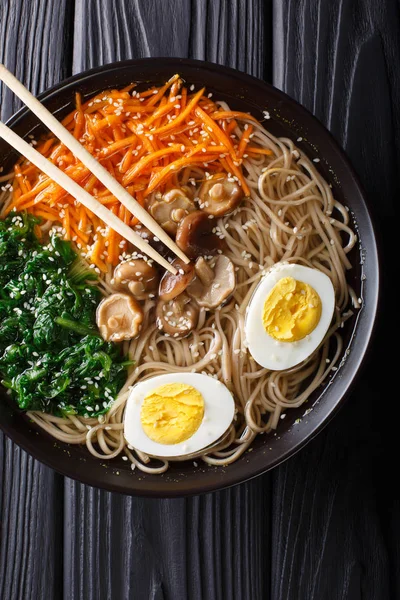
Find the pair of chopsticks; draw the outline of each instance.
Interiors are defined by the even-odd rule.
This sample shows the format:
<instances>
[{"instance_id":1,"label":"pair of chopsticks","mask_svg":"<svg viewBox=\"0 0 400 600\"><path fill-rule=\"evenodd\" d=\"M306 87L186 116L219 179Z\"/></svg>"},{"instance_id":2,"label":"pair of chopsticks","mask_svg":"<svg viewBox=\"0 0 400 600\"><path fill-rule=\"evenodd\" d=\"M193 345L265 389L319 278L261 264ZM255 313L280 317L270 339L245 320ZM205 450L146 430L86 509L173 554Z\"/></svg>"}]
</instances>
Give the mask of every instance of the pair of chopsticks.
<instances>
[{"instance_id":1,"label":"pair of chopsticks","mask_svg":"<svg viewBox=\"0 0 400 600\"><path fill-rule=\"evenodd\" d=\"M26 105L67 148L78 158L131 213L177 256L186 263L190 262L188 258L155 220L151 216L126 190L32 94L4 65L0 64L0 78ZM26 158L77 200L124 238L170 272L176 274L177 270L133 230L102 204L49 160L42 155L7 126L0 120L0 136Z\"/></svg>"}]
</instances>

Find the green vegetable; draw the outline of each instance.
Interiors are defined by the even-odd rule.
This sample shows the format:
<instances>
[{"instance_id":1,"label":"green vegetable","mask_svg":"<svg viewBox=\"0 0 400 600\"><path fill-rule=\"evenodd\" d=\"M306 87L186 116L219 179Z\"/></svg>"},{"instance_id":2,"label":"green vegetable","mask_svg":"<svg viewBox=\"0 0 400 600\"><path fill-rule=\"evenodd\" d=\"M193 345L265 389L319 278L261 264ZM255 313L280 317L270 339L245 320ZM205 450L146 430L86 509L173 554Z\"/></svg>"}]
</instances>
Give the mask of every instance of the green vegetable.
<instances>
[{"instance_id":1,"label":"green vegetable","mask_svg":"<svg viewBox=\"0 0 400 600\"><path fill-rule=\"evenodd\" d=\"M4 386L8 388L20 408L24 410L39 410L57 415L74 414L88 416L98 416L108 410L126 379L127 368L131 363L121 355L120 347L115 344L105 342L99 335L95 318L96 308L101 298L101 293L96 285L97 275L80 260L69 243L53 234L47 246L41 245L34 232L39 220L31 215L14 213L0 223L0 375Z\"/></svg>"}]
</instances>

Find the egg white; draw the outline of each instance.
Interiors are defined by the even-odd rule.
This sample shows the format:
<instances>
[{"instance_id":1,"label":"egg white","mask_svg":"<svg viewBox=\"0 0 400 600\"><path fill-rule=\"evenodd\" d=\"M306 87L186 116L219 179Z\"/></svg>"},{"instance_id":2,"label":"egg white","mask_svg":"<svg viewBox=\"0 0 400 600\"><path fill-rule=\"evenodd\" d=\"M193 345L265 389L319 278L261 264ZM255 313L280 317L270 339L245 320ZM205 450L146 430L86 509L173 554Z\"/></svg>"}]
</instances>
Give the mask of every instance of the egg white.
<instances>
[{"instance_id":1,"label":"egg white","mask_svg":"<svg viewBox=\"0 0 400 600\"><path fill-rule=\"evenodd\" d=\"M248 305L245 322L245 335L249 350L254 359L262 366L271 370L282 370L290 368L302 362L313 353L322 341L331 323L335 304L335 292L330 278L319 270L292 263L292 264L282 262L275 265L262 279L256 289ZM264 305L266 299L273 288L279 280L286 277L291 277L312 286L321 299L322 308L320 320L314 330L303 339L293 342L280 342L268 334L264 327L262 318Z\"/></svg>"},{"instance_id":2,"label":"egg white","mask_svg":"<svg viewBox=\"0 0 400 600\"><path fill-rule=\"evenodd\" d=\"M221 382L211 377L201 374L180 372L156 376L136 384L132 389L127 402L124 417L124 435L127 442L134 448L154 457L171 458L191 454L209 446L217 440L225 433L232 422L235 412L234 400L228 388ZM175 444L162 444L150 439L143 429L140 417L141 407L146 396L160 386L173 383L183 383L194 387L200 392L204 400L204 414L201 424L195 433L185 441Z\"/></svg>"}]
</instances>

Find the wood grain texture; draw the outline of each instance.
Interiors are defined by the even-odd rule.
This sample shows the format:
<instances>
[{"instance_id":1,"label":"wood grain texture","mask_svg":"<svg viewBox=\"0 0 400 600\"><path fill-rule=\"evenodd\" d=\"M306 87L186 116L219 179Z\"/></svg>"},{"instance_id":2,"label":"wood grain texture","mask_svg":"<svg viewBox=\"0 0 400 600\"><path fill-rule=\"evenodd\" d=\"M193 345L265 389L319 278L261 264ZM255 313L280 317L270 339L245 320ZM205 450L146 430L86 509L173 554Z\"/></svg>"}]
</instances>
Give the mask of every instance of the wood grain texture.
<instances>
[{"instance_id":1,"label":"wood grain texture","mask_svg":"<svg viewBox=\"0 0 400 600\"><path fill-rule=\"evenodd\" d=\"M376 403L386 406L390 415L393 408L382 390L384 373L377 373L374 367L391 327L383 300L379 327L368 366L338 417L299 454L273 472L272 546L277 549L272 562L272 598L315 600L327 598L390 600L400 597L398 560L399 556L400 505L384 465L395 449L396 423L387 421L385 408L377 416ZM397 172L399 165L400 135L398 106L400 90L400 76L396 65L399 54L400 34L399 7L395 1L373 2L332 2L328 0L275 0L273 8L273 82L312 111L330 130L346 150L366 189L383 250L385 273L393 264L390 240L397 238L390 220L399 191ZM384 296L390 292L389 280L384 277ZM387 369L396 368L389 352Z\"/></svg>"},{"instance_id":2,"label":"wood grain texture","mask_svg":"<svg viewBox=\"0 0 400 600\"><path fill-rule=\"evenodd\" d=\"M268 538L268 501L269 493L264 481L259 479L248 484L226 491L189 499L169 500L156 500L133 498L101 491L67 480L65 490L64 592L66 598L90 600L96 598L146 598L157 600L164 598L220 599L264 598L269 585L267 579L269 556L264 540Z\"/></svg>"},{"instance_id":3,"label":"wood grain texture","mask_svg":"<svg viewBox=\"0 0 400 600\"><path fill-rule=\"evenodd\" d=\"M75 27L73 61L74 72L118 60L151 56L189 57L224 64L261 77L269 71L271 39L270 32L270 0L170 0L164 3L157 0L121 0L115 3L98 0L75 0Z\"/></svg>"},{"instance_id":4,"label":"wood grain texture","mask_svg":"<svg viewBox=\"0 0 400 600\"><path fill-rule=\"evenodd\" d=\"M68 598L91 600L97 598L132 598L214 600L263 598L269 588L269 480L269 476L230 490L189 499L160 501L124 497L101 491L67 480L64 499L66 519L64 550L64 589ZM108 62L144 56L183 56L211 60L240 68L256 75L261 75L268 66L264 37L268 30L263 3L259 1L194 1L176 0L166 3L157 1L104 3L99 0L78 0L76 6L73 71L77 72Z\"/></svg>"},{"instance_id":5,"label":"wood grain texture","mask_svg":"<svg viewBox=\"0 0 400 600\"><path fill-rule=\"evenodd\" d=\"M62 571L62 544L63 478L30 457L0 432L0 598L7 600L35 598L60 598ZM38 93L66 76L68 72L68 36L70 17L66 0L60 0L58 11L53 11L46 0L20 3L3 0L0 4L0 61L13 71L34 93ZM0 88L0 115L3 121L19 108L20 103L11 92Z\"/></svg>"},{"instance_id":6,"label":"wood grain texture","mask_svg":"<svg viewBox=\"0 0 400 600\"><path fill-rule=\"evenodd\" d=\"M97 599L250 600L391 600L400 597L400 508L392 477L387 477L384 466L389 456L397 466L396 419L382 417L382 411L392 414L394 393L384 391L381 376L373 371L374 354L370 356L370 370L365 370L347 405L323 433L298 454L271 474L230 490L189 499L160 501L131 498L100 491L59 477L0 435L0 598L7 600ZM349 154L372 201L376 224L387 242L394 227L394 202L399 192L397 173L400 147L399 8L397 0L267 0L119 0L115 2L84 0L49 2L45 0L2 0L0 7L0 57L35 93L74 72L112 61L145 56L187 56L219 62L268 79L308 107L330 129ZM0 91L2 118L8 117L18 106L10 93ZM375 344L377 349L386 351L388 343L381 326ZM385 242L385 267L389 270L390 246ZM382 322L389 332L393 325L383 318Z\"/></svg>"}]
</instances>

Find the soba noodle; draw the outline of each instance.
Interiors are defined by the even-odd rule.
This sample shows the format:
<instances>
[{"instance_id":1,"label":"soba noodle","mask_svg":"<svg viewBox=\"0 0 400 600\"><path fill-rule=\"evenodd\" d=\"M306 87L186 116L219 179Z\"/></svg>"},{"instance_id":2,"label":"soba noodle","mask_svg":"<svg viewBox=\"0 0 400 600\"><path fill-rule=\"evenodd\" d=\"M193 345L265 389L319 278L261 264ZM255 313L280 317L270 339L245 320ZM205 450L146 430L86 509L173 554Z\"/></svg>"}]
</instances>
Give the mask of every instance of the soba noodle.
<instances>
[{"instance_id":1,"label":"soba noodle","mask_svg":"<svg viewBox=\"0 0 400 600\"><path fill-rule=\"evenodd\" d=\"M124 343L124 348L136 365L108 413L97 418L70 416L62 418L39 412L29 412L27 416L53 437L63 442L86 445L91 454L103 460L121 456L146 473L156 474L165 472L169 466L167 461L154 460L128 446L124 439L123 426L124 409L130 389L136 382L160 374L185 371L207 374L222 381L233 392L237 410L236 420L222 440L201 457L204 462L213 465L228 465L238 459L250 446L257 435L274 431L286 410L303 404L336 366L343 352L340 326L351 311L345 312L349 305L359 308L357 297L346 281L346 271L351 265L347 256L357 240L351 228L348 210L333 197L331 187L318 172L313 162L289 139L275 137L260 125L255 125L252 141L273 152L273 159L260 154L258 158L244 157L243 170L252 195L231 214L215 220L216 233L226 241L226 254L235 265L237 284L231 300L219 309L208 312L202 309L198 327L185 339L168 337L156 327L154 315L155 299L147 299L144 309L145 319L139 337ZM259 366L248 352L244 332L246 308L255 289L265 271L279 261L297 262L320 270L331 278L337 295L334 321L320 348L301 364L286 371L270 371ZM187 168L180 173L181 184L185 185L193 177L205 174L197 168ZM100 283L105 296L113 291L111 271ZM7 189L0 198L3 208L7 205L9 194ZM222 109L230 109L223 103L219 103ZM0 178L4 185L8 176ZM50 228L46 222L42 228Z\"/></svg>"}]
</instances>

